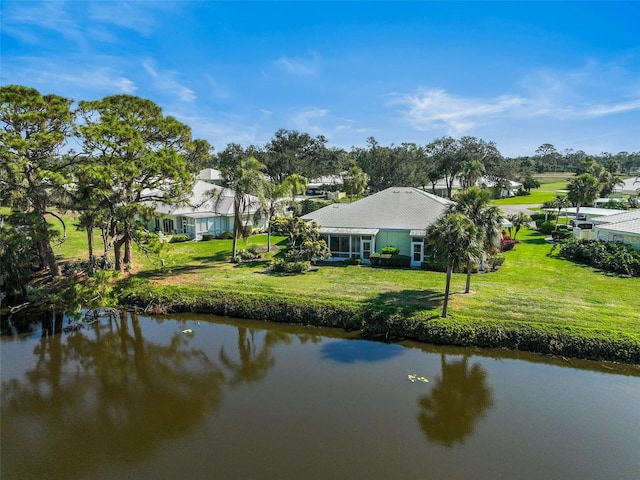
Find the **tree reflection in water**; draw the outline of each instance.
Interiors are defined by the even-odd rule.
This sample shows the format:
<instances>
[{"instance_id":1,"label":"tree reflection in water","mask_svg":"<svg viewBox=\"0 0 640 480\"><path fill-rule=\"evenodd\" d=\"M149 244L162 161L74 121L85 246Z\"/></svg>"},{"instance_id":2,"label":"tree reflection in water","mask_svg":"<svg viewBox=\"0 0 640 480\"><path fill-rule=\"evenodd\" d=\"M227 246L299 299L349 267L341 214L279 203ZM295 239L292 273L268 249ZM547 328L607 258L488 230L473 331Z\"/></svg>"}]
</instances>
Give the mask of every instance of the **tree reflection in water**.
<instances>
[{"instance_id":1,"label":"tree reflection in water","mask_svg":"<svg viewBox=\"0 0 640 480\"><path fill-rule=\"evenodd\" d=\"M286 333L269 330L265 332L262 347L258 348L254 330L243 327L237 327L238 331L238 346L239 361L233 361L225 351L223 346L220 350L219 355L220 362L223 366L232 373L232 377L226 382L233 387L243 383L249 383L256 382L265 378L268 372L275 364L275 359L272 354L272 349L276 344L281 343L289 344L291 341L291 336Z\"/></svg>"},{"instance_id":2,"label":"tree reflection in water","mask_svg":"<svg viewBox=\"0 0 640 480\"><path fill-rule=\"evenodd\" d=\"M419 399L420 411L417 418L423 432L427 439L450 448L457 443L463 444L473 433L477 423L493 405L492 392L487 383L487 375L482 366L476 363L470 366L466 356L457 361L447 361L446 356L441 354L441 374L429 394Z\"/></svg>"},{"instance_id":3,"label":"tree reflection in water","mask_svg":"<svg viewBox=\"0 0 640 480\"><path fill-rule=\"evenodd\" d=\"M91 470L91 466L115 458L131 461L149 456L169 440L202 423L207 414L220 408L225 384L256 381L265 377L275 361L271 354L271 347L280 342L290 343L291 337L286 333L267 332L262 347L258 348L251 330L247 339L247 328L238 328L239 362L233 363L221 348L220 355L223 367L210 360L204 351L190 347L189 337L177 332L163 343L144 340L139 316L121 311L89 326L89 332L83 329L60 336L62 318L49 316L42 321L43 333L34 350L35 365L23 375L24 381L14 380L2 383L2 465L7 475L18 471L32 478L74 478ZM230 368L231 378L227 379L225 374Z\"/></svg>"}]
</instances>

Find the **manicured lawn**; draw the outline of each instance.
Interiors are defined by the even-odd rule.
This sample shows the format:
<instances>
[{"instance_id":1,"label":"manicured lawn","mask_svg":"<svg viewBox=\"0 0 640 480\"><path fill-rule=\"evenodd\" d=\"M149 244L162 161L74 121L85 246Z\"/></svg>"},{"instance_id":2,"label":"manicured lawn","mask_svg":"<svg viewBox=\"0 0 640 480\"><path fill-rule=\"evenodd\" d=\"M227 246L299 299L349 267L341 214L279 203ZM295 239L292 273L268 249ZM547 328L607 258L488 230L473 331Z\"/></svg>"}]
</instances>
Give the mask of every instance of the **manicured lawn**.
<instances>
[{"instance_id":1,"label":"manicured lawn","mask_svg":"<svg viewBox=\"0 0 640 480\"><path fill-rule=\"evenodd\" d=\"M547 256L551 248L535 231L521 232L515 250L506 253L507 260L499 271L486 274L475 274L472 278L472 293L463 295L465 275L454 274L449 312L452 320L491 325L532 324L553 329L576 327L601 332L631 334L640 340L640 279L608 275L590 268ZM230 253L230 241L213 241L168 245L167 261L177 266L169 272L163 272L149 264L143 265L138 275L141 281L163 290L177 286L199 294L207 291L246 292L279 296L313 302L335 302L375 307L417 318L427 319L437 317L441 310L445 277L442 273L413 270L399 270L352 266L324 266L302 275L273 275L265 271L266 262L251 262L237 265L219 260ZM251 238L250 243L264 244L266 236Z\"/></svg>"},{"instance_id":2,"label":"manicured lawn","mask_svg":"<svg viewBox=\"0 0 640 480\"><path fill-rule=\"evenodd\" d=\"M543 180L539 180L541 184L540 188L531 191L531 195L511 197L494 200L495 205L537 204L541 204L547 201L551 201L555 199L558 190L566 190L568 184L568 180L558 180L554 176Z\"/></svg>"},{"instance_id":3,"label":"manicured lawn","mask_svg":"<svg viewBox=\"0 0 640 480\"><path fill-rule=\"evenodd\" d=\"M350 308L380 311L419 321L436 322L441 312L445 282L444 273L415 270L384 269L359 266L326 265L300 275L270 274L266 268L270 259L286 241L283 237L272 236L273 250L270 254L263 251L261 260L237 264L228 262L232 245L230 240L168 244L159 256L146 256L136 249L133 274L120 281L127 291L154 291L153 297L171 296L179 288L181 298L207 299L222 295L231 298L247 294L266 299L284 299L305 304L344 306ZM591 268L548 256L551 246L535 231L525 230L520 232L515 249L505 253L506 263L496 272L472 275L471 294L464 294L465 274L453 274L448 318L444 321L450 324L495 331L529 328L540 331L606 339L625 338L640 343L640 278L628 278L602 273ZM60 256L69 259L86 259L85 233L68 227L68 239L55 249ZM239 240L239 249L255 244L265 249L267 235L256 235L246 242Z\"/></svg>"}]
</instances>

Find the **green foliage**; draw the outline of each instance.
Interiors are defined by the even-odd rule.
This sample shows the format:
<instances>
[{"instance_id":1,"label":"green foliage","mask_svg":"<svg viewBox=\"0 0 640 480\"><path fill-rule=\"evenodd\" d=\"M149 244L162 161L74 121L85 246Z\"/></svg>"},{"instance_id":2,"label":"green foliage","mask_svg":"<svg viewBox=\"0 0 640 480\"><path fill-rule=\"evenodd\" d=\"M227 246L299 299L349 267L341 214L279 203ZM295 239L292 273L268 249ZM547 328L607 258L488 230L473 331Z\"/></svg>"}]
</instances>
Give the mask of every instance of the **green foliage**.
<instances>
[{"instance_id":1,"label":"green foliage","mask_svg":"<svg viewBox=\"0 0 640 480\"><path fill-rule=\"evenodd\" d=\"M381 253L384 254L395 255L400 253L399 249L394 246L388 245L381 249Z\"/></svg>"},{"instance_id":2,"label":"green foliage","mask_svg":"<svg viewBox=\"0 0 640 480\"><path fill-rule=\"evenodd\" d=\"M16 214L8 217L4 220L0 217L0 292L5 292L11 297L17 297L24 293L24 289L29 281L32 273L39 265L37 249L33 237L33 232L28 223L24 223L25 215Z\"/></svg>"},{"instance_id":3,"label":"green foliage","mask_svg":"<svg viewBox=\"0 0 640 480\"><path fill-rule=\"evenodd\" d=\"M487 267L490 271L494 271L504 264L505 260L505 256L502 254L493 254L495 255L490 255L487 260Z\"/></svg>"},{"instance_id":4,"label":"green foliage","mask_svg":"<svg viewBox=\"0 0 640 480\"><path fill-rule=\"evenodd\" d=\"M281 259L275 259L272 264L271 271L275 273L281 273L296 274L303 273L309 270L310 266L310 261L288 261Z\"/></svg>"},{"instance_id":5,"label":"green foliage","mask_svg":"<svg viewBox=\"0 0 640 480\"><path fill-rule=\"evenodd\" d=\"M228 240L233 239L234 236L232 231L224 231L216 236L217 239L226 239Z\"/></svg>"},{"instance_id":6,"label":"green foliage","mask_svg":"<svg viewBox=\"0 0 640 480\"><path fill-rule=\"evenodd\" d=\"M216 238L217 237L213 234L209 233L206 233L202 234L202 241L210 241Z\"/></svg>"},{"instance_id":7,"label":"green foliage","mask_svg":"<svg viewBox=\"0 0 640 480\"><path fill-rule=\"evenodd\" d=\"M59 268L54 255L47 224L44 217L52 207L64 206L68 191L65 187L70 183L71 168L78 160L66 157L60 153L71 134L73 118L70 108L72 100L55 95L43 95L35 89L16 85L0 86L0 200L3 205L8 205L27 213L33 213L41 219L32 223L37 233L35 240L38 254L43 265L47 266L52 276L59 276Z\"/></svg>"},{"instance_id":8,"label":"green foliage","mask_svg":"<svg viewBox=\"0 0 640 480\"><path fill-rule=\"evenodd\" d=\"M322 208L328 204L323 202L314 201L310 199L304 199L300 204L300 215L303 216L307 214Z\"/></svg>"},{"instance_id":9,"label":"green foliage","mask_svg":"<svg viewBox=\"0 0 640 480\"><path fill-rule=\"evenodd\" d=\"M539 224L539 229L540 233L547 235L551 234L556 228L556 223L557 222L549 220L551 221L544 221Z\"/></svg>"},{"instance_id":10,"label":"green foliage","mask_svg":"<svg viewBox=\"0 0 640 480\"><path fill-rule=\"evenodd\" d=\"M561 244L559 255L567 259L587 264L603 270L624 274L636 277L640 276L640 251L634 249L629 245L618 243L609 243L593 240L577 239L573 238Z\"/></svg>"},{"instance_id":11,"label":"green foliage","mask_svg":"<svg viewBox=\"0 0 640 480\"><path fill-rule=\"evenodd\" d=\"M256 244L251 244L247 246L247 251L254 256L258 255L259 251L259 246Z\"/></svg>"},{"instance_id":12,"label":"green foliage","mask_svg":"<svg viewBox=\"0 0 640 480\"><path fill-rule=\"evenodd\" d=\"M314 222L308 223L298 217L277 217L272 223L273 230L287 235L289 239L288 243L284 251L284 257L287 262L315 261L328 258L330 257L330 252L326 243L320 236L318 229L318 225Z\"/></svg>"},{"instance_id":13,"label":"green foliage","mask_svg":"<svg viewBox=\"0 0 640 480\"><path fill-rule=\"evenodd\" d=\"M177 205L185 201L191 191L195 175L202 164L202 157L208 155L209 146L204 140L192 141L190 128L172 117L163 115L161 108L149 100L129 95L113 95L100 100L79 102L79 114L82 120L77 128L89 160L77 175L83 189L100 199L99 211L104 217L113 240L116 269L123 270L126 263L132 263L132 245L137 217L147 218L153 213L150 204L160 202L170 205ZM124 246L124 257L120 256Z\"/></svg>"},{"instance_id":14,"label":"green foliage","mask_svg":"<svg viewBox=\"0 0 640 480\"><path fill-rule=\"evenodd\" d=\"M354 266L361 265L362 261L360 258L349 258L344 260L344 264Z\"/></svg>"},{"instance_id":15,"label":"green foliage","mask_svg":"<svg viewBox=\"0 0 640 480\"><path fill-rule=\"evenodd\" d=\"M170 243L177 243L186 242L190 240L189 236L186 234L175 234L170 237L169 242Z\"/></svg>"}]
</instances>

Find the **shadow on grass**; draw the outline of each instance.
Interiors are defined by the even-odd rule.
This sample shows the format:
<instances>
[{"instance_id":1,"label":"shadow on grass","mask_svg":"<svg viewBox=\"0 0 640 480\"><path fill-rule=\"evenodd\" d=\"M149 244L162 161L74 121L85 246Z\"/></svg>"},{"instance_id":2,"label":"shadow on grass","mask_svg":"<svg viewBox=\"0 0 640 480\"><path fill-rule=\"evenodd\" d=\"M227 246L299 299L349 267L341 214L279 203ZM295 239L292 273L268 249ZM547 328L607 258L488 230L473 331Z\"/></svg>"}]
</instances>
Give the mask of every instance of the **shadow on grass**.
<instances>
[{"instance_id":1,"label":"shadow on grass","mask_svg":"<svg viewBox=\"0 0 640 480\"><path fill-rule=\"evenodd\" d=\"M420 311L435 309L441 307L444 297L444 293L440 291L428 290L404 290L393 292L387 292L381 293L369 300L365 302L366 307L377 309L381 309L391 314L400 314L409 316Z\"/></svg>"},{"instance_id":2,"label":"shadow on grass","mask_svg":"<svg viewBox=\"0 0 640 480\"><path fill-rule=\"evenodd\" d=\"M518 243L531 244L541 245L545 245L545 244L550 246L554 244L551 243L546 241L547 235L542 235L542 234L538 236L531 236L527 238L522 240L518 240Z\"/></svg>"}]
</instances>

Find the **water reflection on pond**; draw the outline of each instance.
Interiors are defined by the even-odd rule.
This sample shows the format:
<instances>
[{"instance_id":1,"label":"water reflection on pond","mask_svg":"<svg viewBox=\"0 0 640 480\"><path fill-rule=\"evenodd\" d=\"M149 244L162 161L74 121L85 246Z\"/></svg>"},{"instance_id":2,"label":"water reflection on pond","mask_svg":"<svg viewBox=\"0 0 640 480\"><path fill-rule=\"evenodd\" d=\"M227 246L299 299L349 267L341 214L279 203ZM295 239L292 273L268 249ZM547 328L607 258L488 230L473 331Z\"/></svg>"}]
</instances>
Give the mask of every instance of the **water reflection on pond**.
<instances>
[{"instance_id":1,"label":"water reflection on pond","mask_svg":"<svg viewBox=\"0 0 640 480\"><path fill-rule=\"evenodd\" d=\"M161 478L521 478L634 478L640 470L640 372L637 367L564 360L512 352L443 348L406 342L401 345L370 342L340 331L193 315L152 318L117 312L71 330L65 318L48 316L35 323L33 332L2 337L1 454L2 478Z\"/></svg>"}]
</instances>

